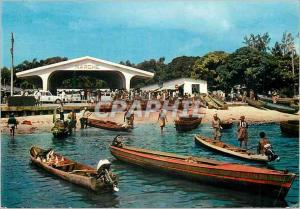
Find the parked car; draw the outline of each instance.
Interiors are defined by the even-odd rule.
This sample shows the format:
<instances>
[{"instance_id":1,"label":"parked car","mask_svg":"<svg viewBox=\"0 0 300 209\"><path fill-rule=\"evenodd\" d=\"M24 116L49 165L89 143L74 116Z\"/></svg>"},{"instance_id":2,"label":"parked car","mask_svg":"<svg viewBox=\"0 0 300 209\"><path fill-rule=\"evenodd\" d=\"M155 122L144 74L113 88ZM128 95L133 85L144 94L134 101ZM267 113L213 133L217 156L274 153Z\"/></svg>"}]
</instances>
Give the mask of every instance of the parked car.
<instances>
[{"instance_id":1,"label":"parked car","mask_svg":"<svg viewBox=\"0 0 300 209\"><path fill-rule=\"evenodd\" d=\"M102 92L101 95L101 101L112 101L113 100L112 95L112 93L110 92Z\"/></svg>"},{"instance_id":2,"label":"parked car","mask_svg":"<svg viewBox=\"0 0 300 209\"><path fill-rule=\"evenodd\" d=\"M62 101L60 97L59 96L51 95L53 94L49 91L40 90L39 93L40 91L41 95L40 102L47 103L47 102L52 103L60 103ZM38 98L37 94L38 92L39 91L35 91L33 95L34 95L37 100Z\"/></svg>"}]
</instances>

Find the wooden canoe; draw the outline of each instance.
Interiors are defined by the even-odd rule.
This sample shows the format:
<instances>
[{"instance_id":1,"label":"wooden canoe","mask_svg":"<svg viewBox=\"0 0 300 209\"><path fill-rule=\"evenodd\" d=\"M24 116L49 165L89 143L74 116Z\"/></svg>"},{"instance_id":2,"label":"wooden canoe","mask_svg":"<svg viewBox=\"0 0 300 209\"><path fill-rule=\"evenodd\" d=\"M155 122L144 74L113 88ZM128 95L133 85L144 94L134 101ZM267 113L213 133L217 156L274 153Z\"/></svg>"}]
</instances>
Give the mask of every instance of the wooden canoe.
<instances>
[{"instance_id":1,"label":"wooden canoe","mask_svg":"<svg viewBox=\"0 0 300 209\"><path fill-rule=\"evenodd\" d=\"M295 99L293 98L277 98L276 104L277 102L277 104L290 105L292 103L294 103ZM266 102L273 103L273 101L271 97L269 97L262 95L257 95L259 99Z\"/></svg>"},{"instance_id":2,"label":"wooden canoe","mask_svg":"<svg viewBox=\"0 0 300 209\"><path fill-rule=\"evenodd\" d=\"M35 146L30 148L30 156L32 163L42 168L48 172L57 176L69 182L94 191L112 191L117 184L117 178L110 170L109 174L111 179L114 182L112 183L107 182L103 177L99 177L96 169L92 167L82 164L78 163L56 153L53 154L53 158L47 162L45 162L38 157L40 152L45 152L45 150Z\"/></svg>"},{"instance_id":3,"label":"wooden canoe","mask_svg":"<svg viewBox=\"0 0 300 209\"><path fill-rule=\"evenodd\" d=\"M275 104L267 102L265 102L264 105L264 107L269 109L274 110L285 113L292 114L297 113L299 110L299 108L293 108L285 105Z\"/></svg>"},{"instance_id":4,"label":"wooden canoe","mask_svg":"<svg viewBox=\"0 0 300 209\"><path fill-rule=\"evenodd\" d=\"M287 120L289 121L284 121L280 122L281 133L282 132L284 134L291 136L299 137L299 120Z\"/></svg>"},{"instance_id":5,"label":"wooden canoe","mask_svg":"<svg viewBox=\"0 0 300 209\"><path fill-rule=\"evenodd\" d=\"M265 155L261 155L248 151L245 149L228 144L224 143L225 142L215 140L210 138L198 135L196 135L195 138L195 142L200 145L214 151L230 156L250 161L265 163L269 162L269 158Z\"/></svg>"},{"instance_id":6,"label":"wooden canoe","mask_svg":"<svg viewBox=\"0 0 300 209\"><path fill-rule=\"evenodd\" d=\"M202 95L200 96L202 101L203 99L207 105L209 109L220 109L218 105L210 98L206 95Z\"/></svg>"},{"instance_id":7,"label":"wooden canoe","mask_svg":"<svg viewBox=\"0 0 300 209\"><path fill-rule=\"evenodd\" d=\"M233 122L231 121L226 121L228 120L224 121L220 121L222 122L220 124L223 129L231 129L233 125Z\"/></svg>"},{"instance_id":8,"label":"wooden canoe","mask_svg":"<svg viewBox=\"0 0 300 209\"><path fill-rule=\"evenodd\" d=\"M133 128L130 126L124 126L121 124L116 123L111 121L106 121L95 119L88 119L88 124L89 126L104 129L114 131L118 131L127 132L131 130Z\"/></svg>"},{"instance_id":9,"label":"wooden canoe","mask_svg":"<svg viewBox=\"0 0 300 209\"><path fill-rule=\"evenodd\" d=\"M248 105L261 109L263 108L265 104L264 103L264 102L256 100L253 100L247 97L246 100L246 101L248 104Z\"/></svg>"},{"instance_id":10,"label":"wooden canoe","mask_svg":"<svg viewBox=\"0 0 300 209\"><path fill-rule=\"evenodd\" d=\"M190 131L191 130L195 129L201 124L202 118L194 117L182 117L177 120L174 120L176 130L180 132Z\"/></svg>"},{"instance_id":11,"label":"wooden canoe","mask_svg":"<svg viewBox=\"0 0 300 209\"><path fill-rule=\"evenodd\" d=\"M212 96L208 95L210 99L216 103L219 107L219 109L226 110L228 109L228 105L224 102Z\"/></svg>"},{"instance_id":12,"label":"wooden canoe","mask_svg":"<svg viewBox=\"0 0 300 209\"><path fill-rule=\"evenodd\" d=\"M261 193L278 198L283 199L288 192L296 175L285 171L280 171L254 167L231 163L217 161L203 158L188 156L177 155L169 153L155 151L125 146L124 145L116 146L111 145L110 148L111 154L119 160L146 168L150 169L151 172L155 170L165 172L175 176L179 176L209 184L213 184L217 186L241 190L247 192L253 192L257 194Z\"/></svg>"}]
</instances>

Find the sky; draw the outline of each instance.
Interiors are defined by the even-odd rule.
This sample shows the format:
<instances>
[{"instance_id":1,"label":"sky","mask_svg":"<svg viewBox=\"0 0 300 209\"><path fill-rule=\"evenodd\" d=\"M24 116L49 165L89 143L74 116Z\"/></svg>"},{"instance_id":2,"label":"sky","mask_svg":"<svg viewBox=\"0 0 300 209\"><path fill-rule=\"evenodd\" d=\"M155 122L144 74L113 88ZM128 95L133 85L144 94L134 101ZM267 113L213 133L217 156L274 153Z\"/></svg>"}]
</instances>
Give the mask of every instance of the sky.
<instances>
[{"instance_id":1,"label":"sky","mask_svg":"<svg viewBox=\"0 0 300 209\"><path fill-rule=\"evenodd\" d=\"M243 37L252 33L255 34L268 32L271 37L271 47L276 41L280 41L284 31L288 31L295 35L299 32L300 4L298 0L247 0L243 1L235 0L167 0L163 1L147 0L127 0L76 1L47 1L37 0L17 1L1 0L2 34L1 39L2 55L2 64L10 67L10 33L14 32L15 42L15 64L20 63L25 60L40 59L56 56L68 57L70 59L85 56L90 56L115 62L130 60L133 64L154 58L166 57L166 63L178 56L202 56L211 51L226 51L230 53L243 46Z\"/></svg>"}]
</instances>

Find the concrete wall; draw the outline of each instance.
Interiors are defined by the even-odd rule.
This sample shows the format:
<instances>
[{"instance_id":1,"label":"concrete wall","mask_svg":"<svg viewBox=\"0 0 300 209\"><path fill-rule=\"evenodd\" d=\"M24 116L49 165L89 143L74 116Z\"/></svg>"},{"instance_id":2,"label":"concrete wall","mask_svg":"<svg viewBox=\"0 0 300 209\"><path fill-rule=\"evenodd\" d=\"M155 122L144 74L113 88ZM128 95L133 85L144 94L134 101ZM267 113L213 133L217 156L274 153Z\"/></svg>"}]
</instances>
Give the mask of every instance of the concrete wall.
<instances>
[{"instance_id":1,"label":"concrete wall","mask_svg":"<svg viewBox=\"0 0 300 209\"><path fill-rule=\"evenodd\" d=\"M201 86L199 87L200 93L207 93L207 83L206 81L194 82L189 81L185 81L184 84L184 93L191 94L192 94L192 84L198 84Z\"/></svg>"}]
</instances>

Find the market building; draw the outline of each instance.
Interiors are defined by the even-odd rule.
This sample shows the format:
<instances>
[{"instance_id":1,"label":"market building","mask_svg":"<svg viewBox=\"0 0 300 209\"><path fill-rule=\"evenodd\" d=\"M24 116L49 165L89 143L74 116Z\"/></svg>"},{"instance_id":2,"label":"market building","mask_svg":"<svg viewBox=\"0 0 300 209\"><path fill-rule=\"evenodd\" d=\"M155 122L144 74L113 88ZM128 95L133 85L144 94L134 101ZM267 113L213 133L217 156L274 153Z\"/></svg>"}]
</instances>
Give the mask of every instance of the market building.
<instances>
[{"instance_id":1,"label":"market building","mask_svg":"<svg viewBox=\"0 0 300 209\"><path fill-rule=\"evenodd\" d=\"M87 56L85 57L77 58L49 65L27 70L16 74L17 77L26 79L34 83L38 86L42 87L43 90L48 90L55 91L61 84L63 80L81 75L87 75L98 78L107 82L110 88L115 89L130 89L130 84L133 79L148 79L153 78L154 74L150 72L108 61L92 57Z\"/></svg>"},{"instance_id":2,"label":"market building","mask_svg":"<svg viewBox=\"0 0 300 209\"><path fill-rule=\"evenodd\" d=\"M157 84L151 85L141 88L141 90L148 91L157 91L155 92L166 90L178 90L182 95L187 94L203 93L207 93L208 92L207 87L207 81L188 78L182 78L178 79L167 81L161 84L162 85Z\"/></svg>"}]
</instances>

